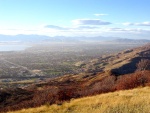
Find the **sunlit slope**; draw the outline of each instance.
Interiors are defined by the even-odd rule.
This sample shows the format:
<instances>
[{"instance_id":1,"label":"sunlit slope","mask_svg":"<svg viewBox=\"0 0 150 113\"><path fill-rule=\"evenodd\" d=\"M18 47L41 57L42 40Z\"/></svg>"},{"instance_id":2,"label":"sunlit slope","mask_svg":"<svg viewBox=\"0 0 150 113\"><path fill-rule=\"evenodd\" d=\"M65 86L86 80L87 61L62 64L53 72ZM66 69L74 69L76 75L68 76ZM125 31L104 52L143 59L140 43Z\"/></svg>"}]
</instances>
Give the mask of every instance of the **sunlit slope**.
<instances>
[{"instance_id":1,"label":"sunlit slope","mask_svg":"<svg viewBox=\"0 0 150 113\"><path fill-rule=\"evenodd\" d=\"M150 44L147 44L147 45L140 47L136 48L123 51L116 54L106 55L105 57L105 55L99 58L91 60L91 61L87 63L83 63L79 65L85 70L89 72L102 71L102 70L105 71L110 71L114 74L118 74L119 75L132 73L136 71L137 69L136 64L137 66L137 63L142 60L140 59L150 59Z\"/></svg>"},{"instance_id":2,"label":"sunlit slope","mask_svg":"<svg viewBox=\"0 0 150 113\"><path fill-rule=\"evenodd\" d=\"M150 113L150 87L146 87L142 88L138 88L131 90L120 91L112 93L103 94L95 96L72 100L70 102L66 102L61 105L51 105L53 106L46 105L36 108L25 109L18 111L14 112L8 112L11 113Z\"/></svg>"}]
</instances>

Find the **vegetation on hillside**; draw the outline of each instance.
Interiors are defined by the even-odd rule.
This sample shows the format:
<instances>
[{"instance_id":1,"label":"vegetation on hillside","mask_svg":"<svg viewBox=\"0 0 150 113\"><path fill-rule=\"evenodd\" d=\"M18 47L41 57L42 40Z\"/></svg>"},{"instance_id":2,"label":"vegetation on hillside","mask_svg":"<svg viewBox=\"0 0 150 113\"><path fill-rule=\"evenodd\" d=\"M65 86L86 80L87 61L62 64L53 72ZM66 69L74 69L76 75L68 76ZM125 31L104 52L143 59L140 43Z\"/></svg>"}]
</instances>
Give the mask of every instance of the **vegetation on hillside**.
<instances>
[{"instance_id":1,"label":"vegetation on hillside","mask_svg":"<svg viewBox=\"0 0 150 113\"><path fill-rule=\"evenodd\" d=\"M148 62L146 61L150 60L150 44L147 44L147 45L140 47L132 49L130 49L120 52L116 54L106 55L90 61L83 66L83 70L84 69L89 72L95 72L100 71L102 70L107 72L107 71L111 72L116 75L120 75L132 73L136 71L138 67L137 68L137 63L138 65L139 61L144 62L142 61ZM147 65L146 67L148 70L149 65Z\"/></svg>"},{"instance_id":2,"label":"vegetation on hillside","mask_svg":"<svg viewBox=\"0 0 150 113\"><path fill-rule=\"evenodd\" d=\"M104 93L112 92L120 90L133 89L131 88L150 86L150 72L149 68L150 64L150 59L149 55L150 55L149 49L150 51L150 46L146 46L139 48L131 51L131 50L125 52L125 56L127 54L128 57L124 57L122 54L123 57L116 59L117 56L111 59L112 61L116 62L117 59L117 61L121 67L119 67L119 71L121 69L124 73L124 68L127 71L131 69L133 64L136 70L132 73L120 75L119 73L115 73L115 72L111 70L103 71L86 71L81 73L64 75L64 76L51 79L49 81L45 81L22 88L6 89L0 89L0 106L1 112L4 112L17 110L25 108L38 107L45 104L50 105L54 104L61 105L64 103L62 102L70 101L71 99L80 98L88 96L91 96ZM104 61L106 61L104 65L107 67L109 65L107 61L111 62L110 61L110 56L106 56ZM94 59L90 62L100 62L96 59ZM130 57L131 57L130 61L126 64L124 64L126 60L128 61ZM127 58L122 63L122 58ZM112 63L112 67L114 66ZM84 65L82 66L86 66L88 65ZM78 63L79 64L83 62ZM87 68L90 69L90 67ZM131 54L134 53L133 55ZM125 67L128 66L130 67Z\"/></svg>"},{"instance_id":3,"label":"vegetation on hillside","mask_svg":"<svg viewBox=\"0 0 150 113\"><path fill-rule=\"evenodd\" d=\"M150 103L150 87L146 87L142 88L138 88L131 90L120 91L112 93L104 94L78 99L74 99L69 102L66 102L61 105L57 105L55 104L50 106L49 104L37 108L23 109L19 111L14 112L7 112L10 113L149 113Z\"/></svg>"},{"instance_id":4,"label":"vegetation on hillside","mask_svg":"<svg viewBox=\"0 0 150 113\"><path fill-rule=\"evenodd\" d=\"M150 71L144 71L144 75L142 71L138 71L138 72L121 76L116 76L110 75L112 76L105 75L105 73L100 73L95 75L89 74L86 75L66 76L54 79L46 83L42 83L34 85L27 89L18 89L12 90L0 91L0 97L4 97L0 99L0 107L1 111L17 110L25 108L36 107L46 104L53 105L51 104L56 104L61 105L64 101L68 101L73 98L80 98L82 97L95 95L103 93L111 92L119 90L131 89L133 88L146 86L150 86Z\"/></svg>"}]
</instances>

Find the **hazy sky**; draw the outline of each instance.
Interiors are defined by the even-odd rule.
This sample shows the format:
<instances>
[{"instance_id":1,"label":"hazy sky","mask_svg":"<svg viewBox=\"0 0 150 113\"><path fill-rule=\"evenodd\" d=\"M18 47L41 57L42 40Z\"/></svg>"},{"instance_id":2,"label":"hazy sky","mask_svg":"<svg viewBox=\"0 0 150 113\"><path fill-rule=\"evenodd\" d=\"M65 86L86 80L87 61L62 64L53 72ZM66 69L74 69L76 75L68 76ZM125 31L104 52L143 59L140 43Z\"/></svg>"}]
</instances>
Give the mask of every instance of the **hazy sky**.
<instances>
[{"instance_id":1,"label":"hazy sky","mask_svg":"<svg viewBox=\"0 0 150 113\"><path fill-rule=\"evenodd\" d=\"M68 36L110 36L126 38L145 38L150 39L150 0L0 0L0 34L16 35L17 34L35 34L53 36L59 35Z\"/></svg>"}]
</instances>

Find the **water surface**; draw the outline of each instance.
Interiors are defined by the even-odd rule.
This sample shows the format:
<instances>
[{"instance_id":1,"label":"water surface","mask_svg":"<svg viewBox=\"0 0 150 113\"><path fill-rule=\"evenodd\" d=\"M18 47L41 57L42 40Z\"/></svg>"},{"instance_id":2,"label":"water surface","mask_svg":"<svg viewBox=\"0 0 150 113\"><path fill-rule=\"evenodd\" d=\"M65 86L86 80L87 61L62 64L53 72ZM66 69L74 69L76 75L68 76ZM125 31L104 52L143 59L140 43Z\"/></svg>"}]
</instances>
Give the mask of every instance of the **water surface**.
<instances>
[{"instance_id":1,"label":"water surface","mask_svg":"<svg viewBox=\"0 0 150 113\"><path fill-rule=\"evenodd\" d=\"M0 51L21 51L26 49L30 47L31 46L25 45L17 45L13 44L15 45L0 45Z\"/></svg>"}]
</instances>

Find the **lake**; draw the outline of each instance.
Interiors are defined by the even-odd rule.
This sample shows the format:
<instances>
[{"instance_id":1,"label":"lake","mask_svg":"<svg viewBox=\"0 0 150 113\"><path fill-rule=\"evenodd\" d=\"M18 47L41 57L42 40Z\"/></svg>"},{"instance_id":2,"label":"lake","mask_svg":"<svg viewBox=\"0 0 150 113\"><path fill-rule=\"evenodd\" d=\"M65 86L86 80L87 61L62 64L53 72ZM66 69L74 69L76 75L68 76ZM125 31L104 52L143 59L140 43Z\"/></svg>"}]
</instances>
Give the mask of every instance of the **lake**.
<instances>
[{"instance_id":1,"label":"lake","mask_svg":"<svg viewBox=\"0 0 150 113\"><path fill-rule=\"evenodd\" d=\"M30 47L31 46L25 45L14 45L16 44L12 45L2 45L4 44L0 45L0 51L21 51L26 49Z\"/></svg>"}]
</instances>

